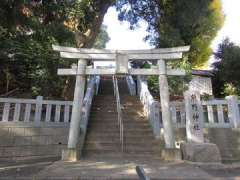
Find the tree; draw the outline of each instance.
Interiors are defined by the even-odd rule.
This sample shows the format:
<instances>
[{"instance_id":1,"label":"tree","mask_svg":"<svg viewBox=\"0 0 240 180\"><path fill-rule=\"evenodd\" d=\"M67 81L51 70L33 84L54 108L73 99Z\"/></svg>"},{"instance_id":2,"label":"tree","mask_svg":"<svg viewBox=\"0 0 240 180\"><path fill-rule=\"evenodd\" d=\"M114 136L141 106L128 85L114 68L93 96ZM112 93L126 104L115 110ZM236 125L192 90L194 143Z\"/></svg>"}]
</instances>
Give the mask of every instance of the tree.
<instances>
[{"instance_id":1,"label":"tree","mask_svg":"<svg viewBox=\"0 0 240 180\"><path fill-rule=\"evenodd\" d=\"M211 50L209 46L223 22L223 17L221 9L221 0L193 0L189 1L183 0L155 0L151 1L145 0L141 1L133 0L122 0L117 2L117 9L119 12L119 20L126 20L130 22L130 28L134 28L142 17L148 24L148 31L151 33L146 38L150 43L157 47L168 47L184 45L191 45L191 49L189 55L189 61L193 67L201 67L207 62L211 54Z\"/></svg>"},{"instance_id":2,"label":"tree","mask_svg":"<svg viewBox=\"0 0 240 180\"><path fill-rule=\"evenodd\" d=\"M215 95L218 96L223 96L236 94L240 95L240 70L239 72L240 66L240 47L229 41L229 39L225 39L219 46L217 52L213 53L215 54L216 61L212 64L212 66L215 72L215 77L213 83L214 83L214 87Z\"/></svg>"},{"instance_id":3,"label":"tree","mask_svg":"<svg viewBox=\"0 0 240 180\"><path fill-rule=\"evenodd\" d=\"M111 41L110 40L110 38L107 32L107 27L106 25L102 25L102 26L98 35L93 46L95 48L100 49L104 49L106 46L107 42Z\"/></svg>"},{"instance_id":4,"label":"tree","mask_svg":"<svg viewBox=\"0 0 240 180\"><path fill-rule=\"evenodd\" d=\"M68 10L68 17L65 23L75 34L76 41L77 45L77 47L82 48L91 48L94 44L97 37L100 31L102 24L104 16L110 6L112 6L115 2L115 0L73 0L75 1L70 1L70 7Z\"/></svg>"},{"instance_id":5,"label":"tree","mask_svg":"<svg viewBox=\"0 0 240 180\"><path fill-rule=\"evenodd\" d=\"M68 79L57 76L57 67L70 67L71 62L62 60L57 53L53 53L51 44L59 44L69 46L89 47L93 45L98 34L102 20L108 6L111 5L112 1L107 1L75 0L71 1L51 0L3 0L0 5L0 34L0 60L1 64L0 69L0 77L1 83L0 94L15 88L25 89L35 95L41 94L47 97L66 97L63 92L64 88L68 83ZM103 46L108 39L104 27L100 34L105 38L102 42L98 37L99 47ZM86 42L79 39L80 36L87 40Z\"/></svg>"}]
</instances>

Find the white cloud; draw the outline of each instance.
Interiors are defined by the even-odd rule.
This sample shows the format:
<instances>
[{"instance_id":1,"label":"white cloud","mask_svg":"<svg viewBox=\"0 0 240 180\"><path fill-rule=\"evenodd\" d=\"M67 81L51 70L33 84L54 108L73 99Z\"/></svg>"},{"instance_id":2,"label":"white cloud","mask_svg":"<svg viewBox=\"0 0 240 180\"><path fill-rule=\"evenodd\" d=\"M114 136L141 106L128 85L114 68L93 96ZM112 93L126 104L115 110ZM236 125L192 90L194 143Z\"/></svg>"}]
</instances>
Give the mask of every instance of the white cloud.
<instances>
[{"instance_id":1,"label":"white cloud","mask_svg":"<svg viewBox=\"0 0 240 180\"><path fill-rule=\"evenodd\" d=\"M147 34L146 30L147 24L146 22L142 21L138 24L141 26L133 31L129 30L129 24L126 22L119 22L115 8L110 8L105 16L103 23L108 26L107 30L109 35L111 39L105 48L110 49L137 49L148 49L152 48L150 45L143 41L143 39ZM240 0L222 0L223 6L223 10L226 16L225 22L223 28L219 31L217 36L213 42L211 47L215 50L217 49L219 43L221 43L224 38L229 37L231 41L232 41L240 45ZM213 57L210 60L211 63L213 61Z\"/></svg>"},{"instance_id":2,"label":"white cloud","mask_svg":"<svg viewBox=\"0 0 240 180\"><path fill-rule=\"evenodd\" d=\"M129 26L128 22L121 22L118 20L117 13L115 9L116 8L111 7L105 16L103 24L107 25L107 30L109 35L111 39L107 44L106 47L108 49L117 49L121 50L126 49L126 50L133 49L150 49L151 47L147 43L143 41L143 39L147 34L146 30L147 24L146 22L142 21L139 23L140 27L134 30L129 30Z\"/></svg>"},{"instance_id":3,"label":"white cloud","mask_svg":"<svg viewBox=\"0 0 240 180\"><path fill-rule=\"evenodd\" d=\"M224 38L229 37L231 41L236 42L234 43L240 44L240 0L222 0L223 6L223 10L226 17L225 18L225 22L223 28L219 31L217 36L215 40L213 41L212 48L215 49L216 49L219 43L221 43Z\"/></svg>"},{"instance_id":4,"label":"white cloud","mask_svg":"<svg viewBox=\"0 0 240 180\"><path fill-rule=\"evenodd\" d=\"M224 39L228 37L230 40L239 45L240 45L240 0L222 0L223 10L223 11L225 15L225 21L222 29L218 32L217 36L212 43L211 48L215 51L217 50L218 46ZM211 65L211 63L215 61L215 59L213 55L212 55L209 60L209 65Z\"/></svg>"}]
</instances>

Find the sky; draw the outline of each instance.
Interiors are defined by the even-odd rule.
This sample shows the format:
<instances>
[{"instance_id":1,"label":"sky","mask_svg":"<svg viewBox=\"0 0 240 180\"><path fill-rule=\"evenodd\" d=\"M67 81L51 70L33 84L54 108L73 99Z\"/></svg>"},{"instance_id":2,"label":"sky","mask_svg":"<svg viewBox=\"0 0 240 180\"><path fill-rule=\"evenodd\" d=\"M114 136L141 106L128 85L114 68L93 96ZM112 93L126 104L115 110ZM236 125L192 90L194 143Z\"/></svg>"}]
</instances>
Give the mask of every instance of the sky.
<instances>
[{"instance_id":1,"label":"sky","mask_svg":"<svg viewBox=\"0 0 240 180\"><path fill-rule=\"evenodd\" d=\"M118 20L117 13L115 9L116 8L111 7L105 15L103 24L107 25L107 31L111 39L107 44L106 47L108 49L117 49L122 50L127 49L125 50L132 49L149 49L151 48L148 44L143 41L143 39L147 34L146 30L147 26L146 22L142 21L139 24L140 27L134 30L129 30L129 26L128 22L121 22Z\"/></svg>"},{"instance_id":2,"label":"sky","mask_svg":"<svg viewBox=\"0 0 240 180\"><path fill-rule=\"evenodd\" d=\"M146 29L147 25L146 22L142 21L138 24L141 26L133 31L129 30L128 22L119 22L117 17L117 13L115 8L110 8L105 16L103 24L107 25L108 27L107 31L111 39L106 46L107 49L134 49L148 49L153 48L148 44L143 41L143 39L147 34ZM240 0L222 0L223 6L223 11L225 15L225 22L223 28L219 31L217 36L212 43L211 47L215 50L217 49L218 45L224 38L229 37L231 41L235 42L235 43L240 45ZM210 62L213 60L211 57Z\"/></svg>"},{"instance_id":3,"label":"sky","mask_svg":"<svg viewBox=\"0 0 240 180\"><path fill-rule=\"evenodd\" d=\"M236 44L240 45L240 0L222 0L223 6L223 11L225 15L225 22L222 29L219 31L217 36L213 42L212 44L212 48L215 49L216 49L218 45L224 38L229 37L231 41L235 42Z\"/></svg>"}]
</instances>

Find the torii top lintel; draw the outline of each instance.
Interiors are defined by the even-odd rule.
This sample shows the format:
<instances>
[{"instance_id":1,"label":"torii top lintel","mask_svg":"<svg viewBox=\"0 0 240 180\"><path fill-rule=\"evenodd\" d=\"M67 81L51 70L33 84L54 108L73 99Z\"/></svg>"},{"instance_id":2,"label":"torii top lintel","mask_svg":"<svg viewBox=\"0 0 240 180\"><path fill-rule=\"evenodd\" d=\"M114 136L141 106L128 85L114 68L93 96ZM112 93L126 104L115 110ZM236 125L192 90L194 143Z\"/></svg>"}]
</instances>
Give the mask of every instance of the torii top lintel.
<instances>
[{"instance_id":1,"label":"torii top lintel","mask_svg":"<svg viewBox=\"0 0 240 180\"><path fill-rule=\"evenodd\" d=\"M71 69L59 69L58 72L59 75L106 75L121 74L144 75L155 75L159 74L174 75L181 75L179 76L185 75L185 71L181 69L173 69L166 67L165 60L170 60L183 58L182 57L183 52L188 52L191 46L186 46L170 48L166 48L143 50L117 50L95 49L73 48L53 45L53 50L60 52L60 56L64 58L75 59L79 59L79 61L85 60L102 61L116 61L116 68L112 69L94 69L86 67L83 69L82 65L78 65L78 66ZM158 67L153 67L150 69L128 69L128 60L158 60Z\"/></svg>"},{"instance_id":2,"label":"torii top lintel","mask_svg":"<svg viewBox=\"0 0 240 180\"><path fill-rule=\"evenodd\" d=\"M53 50L56 51L60 52L60 56L64 58L75 59L87 59L96 61L98 60L111 61L117 59L118 54L126 55L128 60L154 60L165 59L163 60L181 59L182 57L182 53L185 52L189 51L190 47L191 46L185 46L170 48L148 49L150 50L116 50L98 49L94 49L76 48L53 45Z\"/></svg>"}]
</instances>

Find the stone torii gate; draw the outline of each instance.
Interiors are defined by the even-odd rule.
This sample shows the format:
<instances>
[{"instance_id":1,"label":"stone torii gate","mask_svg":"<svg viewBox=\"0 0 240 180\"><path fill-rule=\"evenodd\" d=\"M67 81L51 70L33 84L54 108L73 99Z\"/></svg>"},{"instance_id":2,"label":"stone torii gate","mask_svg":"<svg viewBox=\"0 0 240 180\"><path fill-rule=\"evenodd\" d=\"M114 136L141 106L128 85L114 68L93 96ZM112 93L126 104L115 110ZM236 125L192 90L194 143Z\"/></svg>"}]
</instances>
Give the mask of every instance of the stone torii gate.
<instances>
[{"instance_id":1,"label":"stone torii gate","mask_svg":"<svg viewBox=\"0 0 240 180\"><path fill-rule=\"evenodd\" d=\"M71 75L76 76L76 82L75 87L73 104L71 121L70 126L68 144L68 148L65 152L69 158L66 159L71 159L70 156L76 156L77 152L77 147L80 130L80 126L81 114L80 110L82 107L82 103L84 95L85 81L85 76L88 75L158 75L159 77L160 100L161 104L163 124L165 145L165 149L171 149L175 148L175 138L173 124L171 118L170 112L169 97L169 90L167 78L168 75L173 76L185 76L185 71L181 69L173 69L167 66L165 62L172 60L178 60L182 58L183 52L189 51L190 47L188 46L169 48L154 49L148 50L121 50L89 49L65 47L53 45L53 50L60 52L60 56L63 58L74 59L78 59L78 65L69 69L58 69L58 75ZM98 61L116 61L116 68L95 69L91 67L87 67L87 60ZM145 61L148 60L153 60L157 61L157 66L154 66L150 69L141 69L129 68L128 64L130 60L131 61Z\"/></svg>"}]
</instances>

